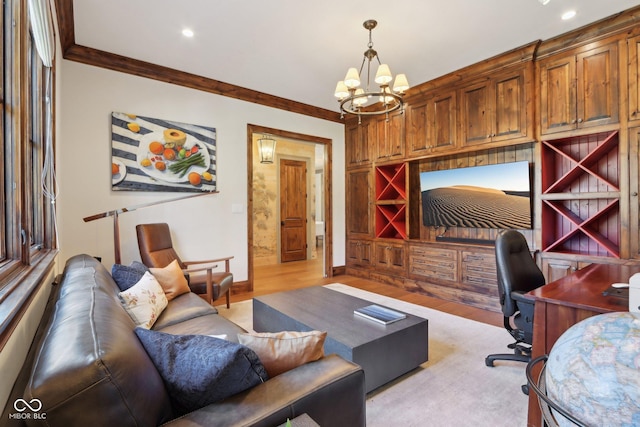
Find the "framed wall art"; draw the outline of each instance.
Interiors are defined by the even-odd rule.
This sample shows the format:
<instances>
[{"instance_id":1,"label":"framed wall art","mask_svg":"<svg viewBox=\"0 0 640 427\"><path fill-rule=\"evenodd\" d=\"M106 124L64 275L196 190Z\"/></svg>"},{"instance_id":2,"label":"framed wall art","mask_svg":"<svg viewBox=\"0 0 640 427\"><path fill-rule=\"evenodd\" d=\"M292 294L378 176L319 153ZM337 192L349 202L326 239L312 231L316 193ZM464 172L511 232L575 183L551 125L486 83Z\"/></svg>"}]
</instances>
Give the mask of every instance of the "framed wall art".
<instances>
[{"instance_id":1,"label":"framed wall art","mask_svg":"<svg viewBox=\"0 0 640 427\"><path fill-rule=\"evenodd\" d=\"M117 112L113 112L111 118L112 190L124 191L197 192L216 192L216 164L217 160L216 141L216 129L214 128Z\"/></svg>"}]
</instances>

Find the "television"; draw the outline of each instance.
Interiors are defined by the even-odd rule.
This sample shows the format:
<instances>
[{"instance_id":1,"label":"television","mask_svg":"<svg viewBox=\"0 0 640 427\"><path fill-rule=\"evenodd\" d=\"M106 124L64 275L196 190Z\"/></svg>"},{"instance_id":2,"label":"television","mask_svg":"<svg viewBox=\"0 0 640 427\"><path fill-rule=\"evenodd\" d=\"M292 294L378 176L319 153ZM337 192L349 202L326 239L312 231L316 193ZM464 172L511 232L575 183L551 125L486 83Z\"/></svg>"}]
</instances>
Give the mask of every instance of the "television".
<instances>
[{"instance_id":1,"label":"television","mask_svg":"<svg viewBox=\"0 0 640 427\"><path fill-rule=\"evenodd\" d=\"M531 183L529 161L515 162L453 169L421 172L420 177L422 212L424 226L437 228L444 227L490 228L501 229L532 229Z\"/></svg>"}]
</instances>

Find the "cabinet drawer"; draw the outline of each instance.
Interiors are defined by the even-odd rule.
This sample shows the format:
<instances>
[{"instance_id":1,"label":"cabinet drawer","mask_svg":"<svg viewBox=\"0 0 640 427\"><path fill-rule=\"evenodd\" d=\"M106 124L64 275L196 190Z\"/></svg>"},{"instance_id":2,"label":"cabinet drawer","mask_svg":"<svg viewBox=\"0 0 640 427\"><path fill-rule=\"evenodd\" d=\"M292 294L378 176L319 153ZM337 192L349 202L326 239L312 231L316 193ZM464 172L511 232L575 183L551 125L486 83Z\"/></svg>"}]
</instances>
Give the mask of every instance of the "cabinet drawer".
<instances>
[{"instance_id":1,"label":"cabinet drawer","mask_svg":"<svg viewBox=\"0 0 640 427\"><path fill-rule=\"evenodd\" d=\"M495 261L495 255L488 253L483 253L463 251L461 255L462 260L461 265L461 278L463 283L474 285L493 290L497 289L497 277Z\"/></svg>"},{"instance_id":2,"label":"cabinet drawer","mask_svg":"<svg viewBox=\"0 0 640 427\"><path fill-rule=\"evenodd\" d=\"M436 249L431 249L420 246L412 246L410 250L410 273L416 275L425 277L451 281L455 281L457 277L457 252L452 250Z\"/></svg>"}]
</instances>

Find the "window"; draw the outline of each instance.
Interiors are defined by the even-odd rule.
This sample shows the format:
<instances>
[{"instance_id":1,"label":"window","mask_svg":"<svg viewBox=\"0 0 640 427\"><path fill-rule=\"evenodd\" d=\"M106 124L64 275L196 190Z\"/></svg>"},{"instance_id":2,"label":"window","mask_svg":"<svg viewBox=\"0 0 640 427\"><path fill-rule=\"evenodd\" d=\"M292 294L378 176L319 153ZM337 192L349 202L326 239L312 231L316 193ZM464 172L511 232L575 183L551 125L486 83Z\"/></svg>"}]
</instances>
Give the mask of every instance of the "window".
<instances>
[{"instance_id":1,"label":"window","mask_svg":"<svg viewBox=\"0 0 640 427\"><path fill-rule=\"evenodd\" d=\"M54 177L49 173L43 174L42 170L51 170L44 166L53 151L46 148L52 142L50 119L53 115L52 88L53 69L45 67L38 53L30 27L26 0L5 0L0 11L2 26L2 42L0 46L0 67L2 78L0 90L3 115L0 125L0 161L2 168L0 175L0 349L22 310L48 271L52 268L55 249L53 210L45 188L52 188Z\"/></svg>"}]
</instances>

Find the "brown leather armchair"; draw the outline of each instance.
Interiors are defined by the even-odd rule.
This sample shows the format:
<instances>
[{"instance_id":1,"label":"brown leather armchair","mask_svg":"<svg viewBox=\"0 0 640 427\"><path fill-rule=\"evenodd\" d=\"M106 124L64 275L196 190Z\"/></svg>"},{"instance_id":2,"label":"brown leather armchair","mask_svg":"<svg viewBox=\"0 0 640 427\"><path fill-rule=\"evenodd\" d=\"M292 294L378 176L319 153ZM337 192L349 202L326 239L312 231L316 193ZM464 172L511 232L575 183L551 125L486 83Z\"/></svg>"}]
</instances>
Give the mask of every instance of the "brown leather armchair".
<instances>
[{"instance_id":1,"label":"brown leather armchair","mask_svg":"<svg viewBox=\"0 0 640 427\"><path fill-rule=\"evenodd\" d=\"M227 309L230 307L230 290L233 283L233 276L229 269L229 262L234 256L216 259L197 261L182 261L173 247L169 226L165 223L156 223L152 224L138 224L136 228L139 250L142 262L148 267L163 268L176 259L188 278L190 288L195 294L205 295L205 300L210 304L225 293ZM225 272L212 272L222 261L225 265ZM194 268L189 267L206 264L205 266Z\"/></svg>"}]
</instances>

